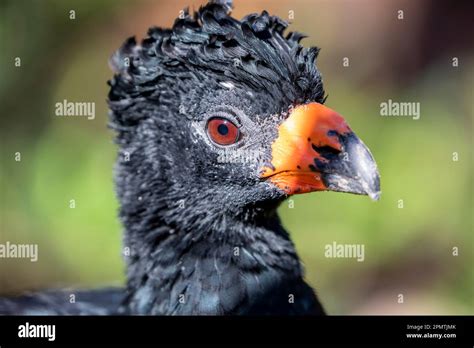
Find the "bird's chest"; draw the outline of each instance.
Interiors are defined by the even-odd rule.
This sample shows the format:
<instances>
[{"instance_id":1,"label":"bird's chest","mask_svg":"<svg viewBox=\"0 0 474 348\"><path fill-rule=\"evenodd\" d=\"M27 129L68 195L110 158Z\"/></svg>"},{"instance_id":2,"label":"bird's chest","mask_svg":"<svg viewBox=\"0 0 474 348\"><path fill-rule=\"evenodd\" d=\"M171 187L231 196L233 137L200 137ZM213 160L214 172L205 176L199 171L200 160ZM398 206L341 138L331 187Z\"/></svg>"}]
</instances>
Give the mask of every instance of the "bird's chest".
<instances>
[{"instance_id":1,"label":"bird's chest","mask_svg":"<svg viewBox=\"0 0 474 348\"><path fill-rule=\"evenodd\" d=\"M244 269L238 264L212 259L200 259L199 261L183 263L166 267L154 267L153 272L146 277L146 281L132 294L129 303L129 309L132 313L158 315L217 315L240 314L304 314L311 307L313 298L311 293L306 293L301 290L304 284L300 277L285 272L280 269L264 267L252 269Z\"/></svg>"}]
</instances>

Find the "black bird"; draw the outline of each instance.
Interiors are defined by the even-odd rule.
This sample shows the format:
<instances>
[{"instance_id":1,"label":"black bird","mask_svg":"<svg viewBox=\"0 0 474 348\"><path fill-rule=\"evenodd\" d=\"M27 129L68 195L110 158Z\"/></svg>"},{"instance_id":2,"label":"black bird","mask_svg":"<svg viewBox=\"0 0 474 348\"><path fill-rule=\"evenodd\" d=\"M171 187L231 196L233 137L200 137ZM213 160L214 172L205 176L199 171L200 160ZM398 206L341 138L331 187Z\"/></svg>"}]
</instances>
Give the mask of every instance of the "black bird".
<instances>
[{"instance_id":1,"label":"black bird","mask_svg":"<svg viewBox=\"0 0 474 348\"><path fill-rule=\"evenodd\" d=\"M125 230L124 244L128 268L126 289L85 292L77 296L81 306L65 303L65 291L0 300L0 312L30 313L31 309L51 313L91 313L93 308L101 314L113 313L158 315L291 314L313 315L325 313L315 294L305 281L301 264L289 235L282 226L276 211L279 204L291 194L327 190L365 194L376 200L379 195L379 177L375 163L368 149L354 134L341 116L323 105L325 97L321 76L315 64L319 48L303 48L299 43L304 36L295 32L285 35L286 22L265 12L248 15L240 21L230 16L230 1L212 1L191 15L187 12L175 21L172 29L150 28L147 37L138 45L134 38L129 38L110 60L116 74L110 82L109 104L111 109L110 126L116 131L119 150L115 172L121 219Z\"/></svg>"}]
</instances>

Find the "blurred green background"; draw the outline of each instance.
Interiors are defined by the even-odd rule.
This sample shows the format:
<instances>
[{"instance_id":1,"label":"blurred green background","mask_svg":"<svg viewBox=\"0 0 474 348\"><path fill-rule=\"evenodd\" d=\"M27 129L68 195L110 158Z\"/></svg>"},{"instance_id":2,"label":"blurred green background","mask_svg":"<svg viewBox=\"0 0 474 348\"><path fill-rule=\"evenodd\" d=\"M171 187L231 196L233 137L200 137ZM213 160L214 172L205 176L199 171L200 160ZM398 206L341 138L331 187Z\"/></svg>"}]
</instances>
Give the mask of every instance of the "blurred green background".
<instances>
[{"instance_id":1,"label":"blurred green background","mask_svg":"<svg viewBox=\"0 0 474 348\"><path fill-rule=\"evenodd\" d=\"M239 18L251 12L266 10L291 22L290 30L302 31L310 36L302 44L322 47L318 62L329 97L326 104L341 113L372 151L378 163L382 180L382 199L375 203L364 197L331 193L319 193L292 197L292 208L287 200L280 209L283 221L290 232L305 265L308 280L318 291L330 314L473 314L474 275L473 268L473 147L472 136L474 55L472 41L472 6L469 2L344 0L328 1L287 1L235 1L234 15ZM170 26L183 7L197 8L202 2L196 1L26 0L0 1L0 100L1 104L0 243L39 243L39 260L35 264L28 260L0 259L0 294L11 294L19 291L59 287L96 287L124 282L124 267L121 256L121 228L116 216L118 207L113 188L112 169L116 150L107 126L106 82L112 75L107 63L110 56L128 36L143 37L150 25ZM96 119L55 117L55 104L64 100L96 102ZM421 118L380 117L380 103L388 100L421 103ZM334 242L365 244L365 260L324 258L324 245ZM76 209L69 209L70 199L76 199ZM15 57L21 57L21 67L15 67ZM398 294L404 294L404 303L398 303ZM453 247L459 248L459 256L453 256ZM349 66L342 65L344 57L349 58ZM70 10L75 10L75 20L70 19ZM15 161L16 152L21 153L21 161ZM458 58L459 66L453 66L453 57ZM401 198L404 208L397 207Z\"/></svg>"}]
</instances>

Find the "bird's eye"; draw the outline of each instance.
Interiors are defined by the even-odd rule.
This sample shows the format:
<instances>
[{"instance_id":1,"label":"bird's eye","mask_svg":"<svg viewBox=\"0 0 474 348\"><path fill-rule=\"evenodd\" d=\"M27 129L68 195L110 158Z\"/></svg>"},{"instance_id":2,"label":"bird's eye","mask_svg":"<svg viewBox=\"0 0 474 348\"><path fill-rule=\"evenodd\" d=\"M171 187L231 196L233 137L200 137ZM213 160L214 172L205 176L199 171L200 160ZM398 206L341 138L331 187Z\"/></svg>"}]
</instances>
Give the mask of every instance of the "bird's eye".
<instances>
[{"instance_id":1,"label":"bird's eye","mask_svg":"<svg viewBox=\"0 0 474 348\"><path fill-rule=\"evenodd\" d=\"M213 142L219 145L230 145L236 143L239 139L240 135L239 128L235 124L228 120L223 118L213 118L208 121L207 126L207 131L208 135Z\"/></svg>"}]
</instances>

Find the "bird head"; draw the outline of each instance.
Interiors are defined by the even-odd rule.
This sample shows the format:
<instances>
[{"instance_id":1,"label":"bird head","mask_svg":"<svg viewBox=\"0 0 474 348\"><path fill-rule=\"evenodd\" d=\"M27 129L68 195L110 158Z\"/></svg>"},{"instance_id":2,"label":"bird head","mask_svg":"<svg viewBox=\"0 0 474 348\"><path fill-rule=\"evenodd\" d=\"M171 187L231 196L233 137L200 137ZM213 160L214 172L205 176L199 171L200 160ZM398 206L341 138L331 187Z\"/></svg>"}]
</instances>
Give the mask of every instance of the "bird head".
<instances>
[{"instance_id":1,"label":"bird head","mask_svg":"<svg viewBox=\"0 0 474 348\"><path fill-rule=\"evenodd\" d=\"M299 44L304 35L294 32L284 34L288 23L264 11L260 14L251 14L240 20L231 17L230 1L212 1L192 15L188 13L177 19L171 29L150 28L147 37L138 45L134 38L129 38L110 60L116 74L110 82L109 104L111 109L111 127L117 131L117 141L120 146L117 175L118 189L123 209L135 207L143 200L142 210L165 200L168 207L181 199L203 213L209 210L238 213L274 204L293 194L327 190L367 195L376 200L380 196L379 176L375 162L369 150L351 129L342 116L324 105L325 97L321 75L315 64L319 49L315 47L305 48Z\"/></svg>"}]
</instances>

